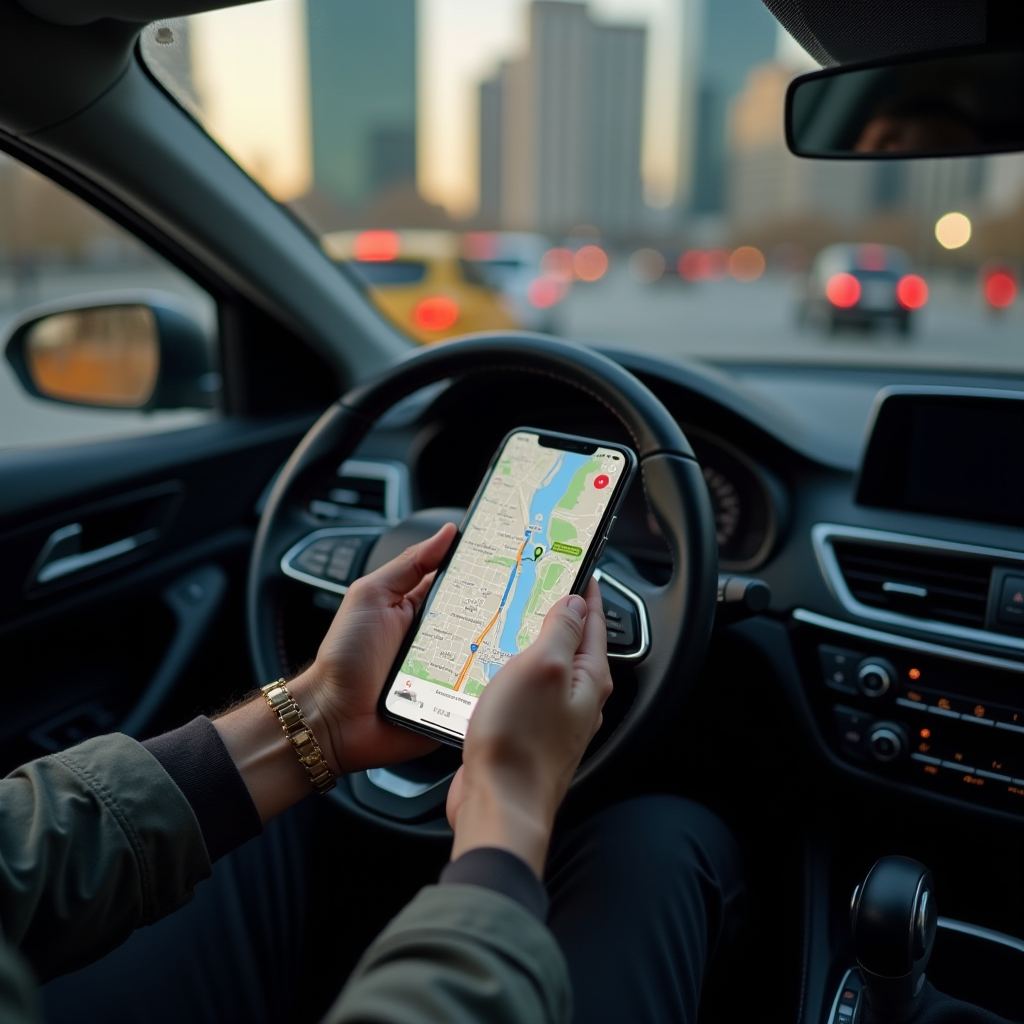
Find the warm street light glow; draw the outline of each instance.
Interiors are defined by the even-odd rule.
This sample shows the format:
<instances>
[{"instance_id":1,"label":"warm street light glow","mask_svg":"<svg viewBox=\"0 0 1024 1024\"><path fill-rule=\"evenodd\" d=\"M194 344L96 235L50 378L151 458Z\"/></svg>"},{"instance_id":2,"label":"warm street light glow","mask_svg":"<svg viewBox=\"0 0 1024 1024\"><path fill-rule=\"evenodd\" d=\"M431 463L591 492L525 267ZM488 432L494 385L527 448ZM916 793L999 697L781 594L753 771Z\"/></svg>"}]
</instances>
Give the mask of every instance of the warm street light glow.
<instances>
[{"instance_id":1,"label":"warm street light glow","mask_svg":"<svg viewBox=\"0 0 1024 1024\"><path fill-rule=\"evenodd\" d=\"M737 281L746 283L754 281L761 277L765 270L766 264L765 258L761 251L751 246L741 246L734 250L729 259L729 268L732 275Z\"/></svg>"},{"instance_id":2,"label":"warm street light glow","mask_svg":"<svg viewBox=\"0 0 1024 1024\"><path fill-rule=\"evenodd\" d=\"M957 212L951 212L940 217L935 226L935 237L945 249L955 249L963 247L970 240L972 227L969 218L964 214Z\"/></svg>"}]
</instances>

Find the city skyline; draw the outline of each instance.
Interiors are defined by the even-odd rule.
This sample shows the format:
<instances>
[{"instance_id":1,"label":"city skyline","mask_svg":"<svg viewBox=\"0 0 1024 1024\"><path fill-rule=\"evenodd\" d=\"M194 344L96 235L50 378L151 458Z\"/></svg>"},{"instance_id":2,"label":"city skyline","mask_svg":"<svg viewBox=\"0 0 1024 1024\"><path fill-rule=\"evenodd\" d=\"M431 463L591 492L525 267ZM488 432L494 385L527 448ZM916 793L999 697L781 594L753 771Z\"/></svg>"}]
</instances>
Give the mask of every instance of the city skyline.
<instances>
[{"instance_id":1,"label":"city skyline","mask_svg":"<svg viewBox=\"0 0 1024 1024\"><path fill-rule=\"evenodd\" d=\"M205 124L222 145L279 199L290 200L308 191L313 177L313 141L306 1L272 0L190 17L192 61ZM504 60L513 60L527 50L528 0L419 0L417 7L417 186L426 200L444 205L453 216L468 217L478 205L476 86ZM588 9L597 21L629 21L649 29L642 133L642 168L645 197L651 205L668 206L675 196L678 153L679 66L678 55L682 3L695 0L589 0ZM350 0L311 0L345 7Z\"/></svg>"}]
</instances>

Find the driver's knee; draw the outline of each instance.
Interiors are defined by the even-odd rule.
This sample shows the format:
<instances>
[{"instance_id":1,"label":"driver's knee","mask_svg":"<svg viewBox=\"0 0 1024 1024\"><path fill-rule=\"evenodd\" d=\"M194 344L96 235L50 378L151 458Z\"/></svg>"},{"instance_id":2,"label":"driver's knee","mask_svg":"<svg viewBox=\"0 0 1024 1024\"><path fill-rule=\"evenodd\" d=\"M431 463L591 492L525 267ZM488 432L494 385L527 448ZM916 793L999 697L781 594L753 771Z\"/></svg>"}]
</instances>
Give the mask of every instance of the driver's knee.
<instances>
[{"instance_id":1,"label":"driver's knee","mask_svg":"<svg viewBox=\"0 0 1024 1024\"><path fill-rule=\"evenodd\" d=\"M566 903L586 899L585 893L611 917L623 920L644 916L651 925L660 917L666 927L673 928L685 917L691 930L699 929L699 920L703 919L708 960L721 940L735 931L745 889L739 849L729 829L713 812L690 800L665 793L631 798L595 814L556 839L549 862L547 880L555 916Z\"/></svg>"}]
</instances>

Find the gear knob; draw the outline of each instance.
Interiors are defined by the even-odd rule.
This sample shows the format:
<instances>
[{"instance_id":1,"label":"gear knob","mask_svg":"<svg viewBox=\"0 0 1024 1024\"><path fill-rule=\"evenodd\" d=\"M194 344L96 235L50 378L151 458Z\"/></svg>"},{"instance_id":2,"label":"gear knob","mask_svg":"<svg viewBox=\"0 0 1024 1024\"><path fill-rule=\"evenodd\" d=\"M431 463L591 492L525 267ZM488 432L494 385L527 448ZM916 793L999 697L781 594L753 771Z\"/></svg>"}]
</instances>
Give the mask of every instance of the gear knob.
<instances>
[{"instance_id":1,"label":"gear knob","mask_svg":"<svg viewBox=\"0 0 1024 1024\"><path fill-rule=\"evenodd\" d=\"M923 864L905 857L891 856L878 860L854 892L851 903L851 921L855 954L862 973L866 995L874 1013L887 1022L900 1022L912 1013L924 984L924 974L933 948L937 922L937 913L931 873Z\"/></svg>"}]
</instances>

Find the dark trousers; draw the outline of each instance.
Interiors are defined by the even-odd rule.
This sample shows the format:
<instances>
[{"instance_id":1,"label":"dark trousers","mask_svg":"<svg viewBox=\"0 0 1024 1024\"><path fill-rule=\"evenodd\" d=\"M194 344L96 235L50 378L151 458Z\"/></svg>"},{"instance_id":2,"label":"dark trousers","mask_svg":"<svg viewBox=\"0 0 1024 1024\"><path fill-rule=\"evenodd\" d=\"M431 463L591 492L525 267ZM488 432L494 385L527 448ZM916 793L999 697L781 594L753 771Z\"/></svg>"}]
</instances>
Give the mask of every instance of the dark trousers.
<instances>
[{"instance_id":1,"label":"dark trousers","mask_svg":"<svg viewBox=\"0 0 1024 1024\"><path fill-rule=\"evenodd\" d=\"M271 824L263 835L219 862L190 905L153 926L139 930L124 945L94 965L50 983L42 992L48 1024L183 1024L246 1024L312 1021L325 1012L367 944L424 883L435 879L448 854L440 844L425 851L416 842L383 842L372 826L339 822L333 808L309 800ZM735 920L743 886L738 852L728 829L705 808L674 796L645 796L618 804L555 836L546 884L551 897L549 924L568 960L577 1024L665 1024L696 1021L702 982L711 957Z\"/></svg>"}]
</instances>

